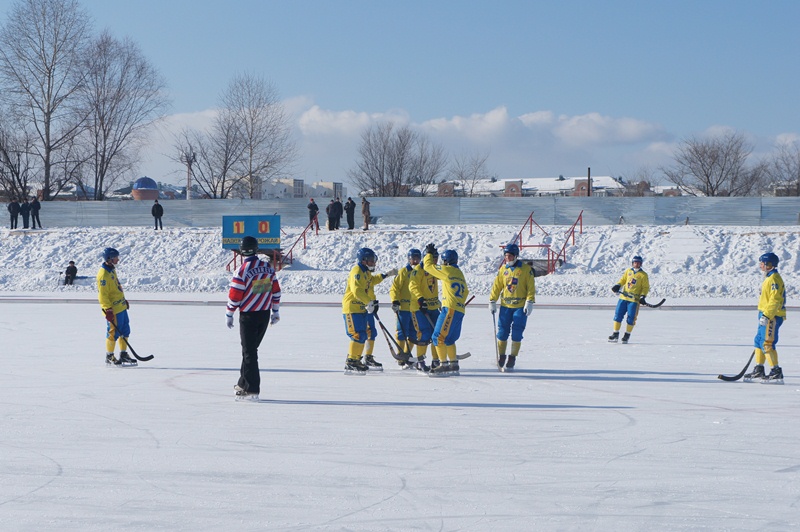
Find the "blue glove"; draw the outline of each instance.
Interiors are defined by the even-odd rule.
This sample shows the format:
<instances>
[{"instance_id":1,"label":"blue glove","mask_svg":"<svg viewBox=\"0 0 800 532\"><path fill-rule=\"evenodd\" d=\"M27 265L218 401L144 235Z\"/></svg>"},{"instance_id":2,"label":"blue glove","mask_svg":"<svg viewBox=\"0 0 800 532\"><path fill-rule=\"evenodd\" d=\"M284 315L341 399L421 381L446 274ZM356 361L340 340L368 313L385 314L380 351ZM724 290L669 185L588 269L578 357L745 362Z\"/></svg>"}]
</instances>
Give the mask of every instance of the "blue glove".
<instances>
[{"instance_id":1,"label":"blue glove","mask_svg":"<svg viewBox=\"0 0 800 532\"><path fill-rule=\"evenodd\" d=\"M234 318L233 314L229 313L226 313L226 320L227 326L230 330L234 327Z\"/></svg>"}]
</instances>

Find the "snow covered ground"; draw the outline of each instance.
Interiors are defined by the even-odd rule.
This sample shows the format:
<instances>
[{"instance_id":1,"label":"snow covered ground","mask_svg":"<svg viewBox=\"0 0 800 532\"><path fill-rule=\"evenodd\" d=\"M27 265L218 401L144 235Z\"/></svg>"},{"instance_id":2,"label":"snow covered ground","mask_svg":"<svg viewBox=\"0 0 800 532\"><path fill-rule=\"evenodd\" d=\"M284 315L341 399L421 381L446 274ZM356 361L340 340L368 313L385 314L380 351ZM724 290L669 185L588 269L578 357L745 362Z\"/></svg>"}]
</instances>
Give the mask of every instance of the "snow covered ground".
<instances>
[{"instance_id":1,"label":"snow covered ground","mask_svg":"<svg viewBox=\"0 0 800 532\"><path fill-rule=\"evenodd\" d=\"M485 303L499 248L518 228L403 226L349 234L320 233L280 276L284 292L282 321L268 332L261 350L262 390L260 403L235 403L232 395L240 361L237 331L225 328L223 306L228 278L218 230L70 229L0 234L0 337L3 359L0 381L0 519L6 530L272 530L287 531L478 530L796 530L800 523L800 431L794 422L799 400L797 311L798 231L785 228L617 227L584 228L560 272L537 280L540 295L526 334L516 374L499 374L494 368L493 324ZM398 369L381 337L375 353L387 370L374 376L343 376L346 343L338 301L357 246L373 246L384 269L403 262L407 248L431 242L458 250L476 300L468 307L459 352L471 351L458 378L433 379ZM785 386L720 382L717 373L737 374L748 358L755 329L755 302L760 281L756 258L769 249L779 255L790 298L789 318L781 331L779 351L786 376ZM133 348L156 358L135 368L106 368L103 362L103 325L92 282L102 248L110 244L123 251L120 274L130 300ZM669 298L662 309L643 309L629 345L607 344L614 299L609 290L635 252L643 255L651 279L653 299ZM68 260L75 260L84 279L71 288L55 286ZM557 246L562 228L550 228ZM387 283L378 296L388 304Z\"/></svg>"}]
</instances>

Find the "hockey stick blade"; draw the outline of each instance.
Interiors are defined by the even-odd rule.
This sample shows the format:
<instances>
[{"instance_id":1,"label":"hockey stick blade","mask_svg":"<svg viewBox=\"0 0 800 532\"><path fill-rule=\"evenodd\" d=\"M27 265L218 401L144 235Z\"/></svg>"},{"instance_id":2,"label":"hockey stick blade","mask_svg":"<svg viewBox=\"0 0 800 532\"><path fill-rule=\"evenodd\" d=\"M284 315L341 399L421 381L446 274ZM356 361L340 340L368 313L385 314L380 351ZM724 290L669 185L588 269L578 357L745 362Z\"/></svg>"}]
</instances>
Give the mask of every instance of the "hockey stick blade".
<instances>
[{"instance_id":1,"label":"hockey stick blade","mask_svg":"<svg viewBox=\"0 0 800 532\"><path fill-rule=\"evenodd\" d=\"M471 355L470 351L465 353L457 355L457 360L462 360L470 357Z\"/></svg>"},{"instance_id":2,"label":"hockey stick blade","mask_svg":"<svg viewBox=\"0 0 800 532\"><path fill-rule=\"evenodd\" d=\"M140 361L148 361L153 359L155 355L149 355L145 357L142 357L138 355L132 346L129 342L127 338L124 340L126 340L127 346L135 358Z\"/></svg>"},{"instance_id":3,"label":"hockey stick blade","mask_svg":"<svg viewBox=\"0 0 800 532\"><path fill-rule=\"evenodd\" d=\"M646 302L640 302L644 305L650 308L658 308L664 304L666 300L665 298L659 302L655 304L653 304Z\"/></svg>"},{"instance_id":4,"label":"hockey stick blade","mask_svg":"<svg viewBox=\"0 0 800 532\"><path fill-rule=\"evenodd\" d=\"M742 378L749 367L754 357L755 351L753 351L748 359L747 363L744 367L737 375L731 376L722 375L722 374L718 375L718 379L728 382L732 382L737 381Z\"/></svg>"}]
</instances>

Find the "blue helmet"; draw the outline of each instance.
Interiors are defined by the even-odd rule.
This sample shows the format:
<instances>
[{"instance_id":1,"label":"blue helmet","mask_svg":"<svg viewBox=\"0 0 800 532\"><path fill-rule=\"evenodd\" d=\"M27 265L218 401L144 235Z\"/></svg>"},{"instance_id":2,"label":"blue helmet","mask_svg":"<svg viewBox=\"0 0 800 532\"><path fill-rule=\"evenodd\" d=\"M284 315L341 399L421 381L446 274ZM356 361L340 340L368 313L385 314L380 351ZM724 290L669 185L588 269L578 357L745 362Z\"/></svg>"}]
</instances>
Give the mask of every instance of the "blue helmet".
<instances>
[{"instance_id":1,"label":"blue helmet","mask_svg":"<svg viewBox=\"0 0 800 532\"><path fill-rule=\"evenodd\" d=\"M415 258L421 260L422 256L422 252L419 249L413 248L408 251L408 259Z\"/></svg>"},{"instance_id":2,"label":"blue helmet","mask_svg":"<svg viewBox=\"0 0 800 532\"><path fill-rule=\"evenodd\" d=\"M118 250L114 248L108 247L110 248L105 248L103 252L103 258L106 262L116 257L119 257L120 254Z\"/></svg>"},{"instance_id":3,"label":"blue helmet","mask_svg":"<svg viewBox=\"0 0 800 532\"><path fill-rule=\"evenodd\" d=\"M506 254L511 254L518 258L520 251L520 250L518 245L511 243L512 244L507 244L503 249L503 253Z\"/></svg>"},{"instance_id":4,"label":"blue helmet","mask_svg":"<svg viewBox=\"0 0 800 532\"><path fill-rule=\"evenodd\" d=\"M632 263L635 262L643 263L643 260L641 256L637 255L632 258Z\"/></svg>"},{"instance_id":5,"label":"blue helmet","mask_svg":"<svg viewBox=\"0 0 800 532\"><path fill-rule=\"evenodd\" d=\"M770 252L764 254L759 257L759 262L764 263L770 265L774 268L778 267L779 259L776 254Z\"/></svg>"},{"instance_id":6,"label":"blue helmet","mask_svg":"<svg viewBox=\"0 0 800 532\"><path fill-rule=\"evenodd\" d=\"M359 264L363 264L365 266L371 271L373 271L375 267L375 263L377 262L377 256L373 250L365 247L366 248L360 248L357 253L357 260ZM363 263L371 260L373 264L371 266Z\"/></svg>"},{"instance_id":7,"label":"blue helmet","mask_svg":"<svg viewBox=\"0 0 800 532\"><path fill-rule=\"evenodd\" d=\"M442 263L446 265L457 266L458 262L458 255L456 251L448 249L443 252L441 256Z\"/></svg>"}]
</instances>

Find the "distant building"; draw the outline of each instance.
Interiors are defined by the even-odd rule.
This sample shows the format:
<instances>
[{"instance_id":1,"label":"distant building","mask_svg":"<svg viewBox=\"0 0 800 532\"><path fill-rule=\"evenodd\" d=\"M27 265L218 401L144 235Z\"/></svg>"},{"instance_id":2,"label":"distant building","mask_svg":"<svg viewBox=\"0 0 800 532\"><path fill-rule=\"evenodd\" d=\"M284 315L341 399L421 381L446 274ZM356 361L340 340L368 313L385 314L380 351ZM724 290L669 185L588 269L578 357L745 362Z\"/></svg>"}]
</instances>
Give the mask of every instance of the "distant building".
<instances>
[{"instance_id":1,"label":"distant building","mask_svg":"<svg viewBox=\"0 0 800 532\"><path fill-rule=\"evenodd\" d=\"M131 192L132 197L136 200L154 200L158 198L159 194L159 188L157 183L152 179L146 176L144 176L136 180L133 185Z\"/></svg>"}]
</instances>

